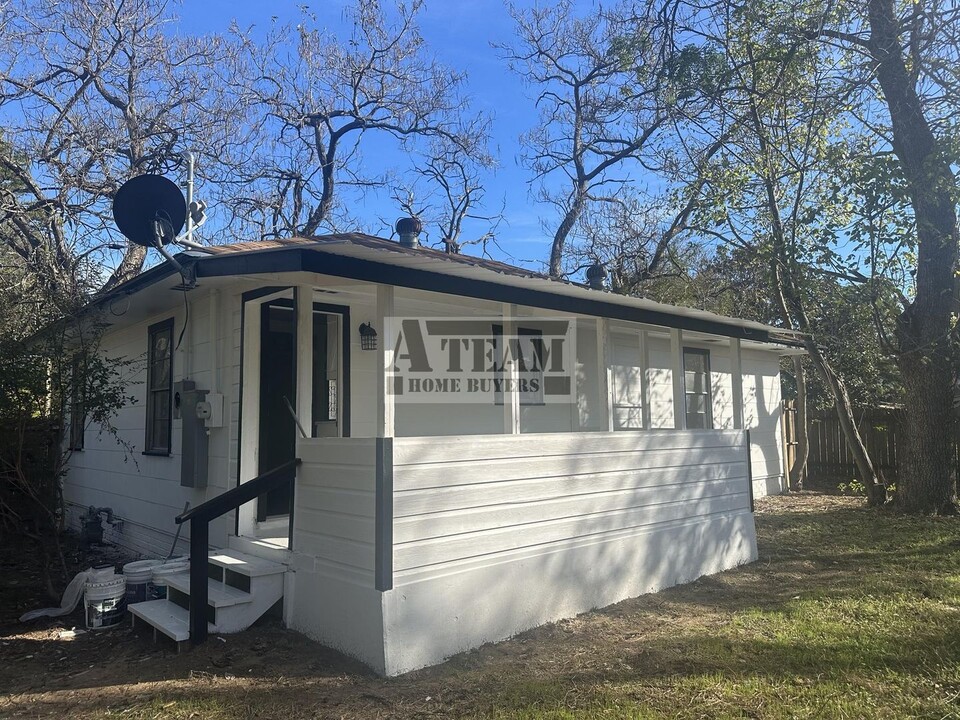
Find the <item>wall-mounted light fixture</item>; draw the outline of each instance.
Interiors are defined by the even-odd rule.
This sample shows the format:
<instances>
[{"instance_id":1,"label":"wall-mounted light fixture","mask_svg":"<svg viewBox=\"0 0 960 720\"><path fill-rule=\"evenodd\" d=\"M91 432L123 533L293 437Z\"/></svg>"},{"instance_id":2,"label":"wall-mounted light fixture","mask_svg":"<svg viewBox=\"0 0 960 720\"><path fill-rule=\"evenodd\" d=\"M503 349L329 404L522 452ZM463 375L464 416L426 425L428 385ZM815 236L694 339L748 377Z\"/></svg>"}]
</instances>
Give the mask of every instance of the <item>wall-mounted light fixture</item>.
<instances>
[{"instance_id":1,"label":"wall-mounted light fixture","mask_svg":"<svg viewBox=\"0 0 960 720\"><path fill-rule=\"evenodd\" d=\"M377 340L378 336L377 332L370 323L364 323L359 326L361 350L368 351L372 351L377 349Z\"/></svg>"}]
</instances>

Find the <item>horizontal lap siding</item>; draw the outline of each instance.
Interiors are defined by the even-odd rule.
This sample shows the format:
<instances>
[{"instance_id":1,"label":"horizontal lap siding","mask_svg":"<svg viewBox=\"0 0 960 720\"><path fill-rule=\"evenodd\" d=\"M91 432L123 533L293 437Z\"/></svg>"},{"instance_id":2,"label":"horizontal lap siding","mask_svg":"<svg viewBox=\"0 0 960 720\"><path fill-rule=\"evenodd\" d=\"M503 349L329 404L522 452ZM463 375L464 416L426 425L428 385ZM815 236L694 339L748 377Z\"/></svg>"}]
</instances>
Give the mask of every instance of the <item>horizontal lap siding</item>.
<instances>
[{"instance_id":1,"label":"horizontal lap siding","mask_svg":"<svg viewBox=\"0 0 960 720\"><path fill-rule=\"evenodd\" d=\"M650 531L664 523L693 522L709 517L743 512L749 505L743 431L667 431L661 432L460 438L394 439L394 568L396 573L427 568L442 572L445 566L484 556L495 562L498 555L527 549L532 555L552 547Z\"/></svg>"},{"instance_id":2,"label":"horizontal lap siding","mask_svg":"<svg viewBox=\"0 0 960 720\"><path fill-rule=\"evenodd\" d=\"M294 548L297 554L316 558L317 568L326 567L332 572L346 573L358 580L371 579L374 568L375 463L376 439L341 438L304 439L298 442L297 453L302 462L297 475L294 522Z\"/></svg>"},{"instance_id":3,"label":"horizontal lap siding","mask_svg":"<svg viewBox=\"0 0 960 720\"><path fill-rule=\"evenodd\" d=\"M744 351L743 355L745 426L750 429L752 469L755 497L780 493L784 487L783 476L781 388L779 370L779 358L771 353Z\"/></svg>"}]
</instances>

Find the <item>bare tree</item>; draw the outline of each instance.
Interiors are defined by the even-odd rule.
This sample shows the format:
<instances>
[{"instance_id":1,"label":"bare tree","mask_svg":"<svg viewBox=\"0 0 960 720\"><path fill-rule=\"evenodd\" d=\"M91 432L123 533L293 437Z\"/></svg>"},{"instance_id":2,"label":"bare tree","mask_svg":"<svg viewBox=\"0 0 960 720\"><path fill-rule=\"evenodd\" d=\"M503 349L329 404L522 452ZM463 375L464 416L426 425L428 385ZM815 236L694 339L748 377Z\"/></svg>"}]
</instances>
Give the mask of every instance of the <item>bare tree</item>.
<instances>
[{"instance_id":1,"label":"bare tree","mask_svg":"<svg viewBox=\"0 0 960 720\"><path fill-rule=\"evenodd\" d=\"M226 47L221 39L171 35L165 27L171 20L167 0L25 0L6 19L6 30L0 45L0 102L11 122L4 135L9 145L0 152L0 169L19 183L19 192L5 196L3 219L18 229L3 240L26 261L52 275L55 282L65 282L84 266L93 285L109 288L136 275L144 265L145 249L128 243L112 251L117 236L110 231L110 200L124 180L145 173L169 173L181 166L181 151L194 147L215 158L220 155L215 146L229 136L229 103L218 90ZM103 266L115 266L109 276L91 274Z\"/></svg>"},{"instance_id":2,"label":"bare tree","mask_svg":"<svg viewBox=\"0 0 960 720\"><path fill-rule=\"evenodd\" d=\"M464 75L441 65L429 53L415 21L423 3L399 4L390 12L377 0L359 0L346 11L352 30L344 40L316 27L316 19L308 16L296 27L285 26L272 31L262 43L242 33L246 60L235 75L236 88L250 99L248 110L253 133L247 141L258 148L235 181L237 211L257 228L262 236L316 233L321 228L334 229L348 221L355 226L341 192L345 186L362 191L386 185L389 168L366 169L360 153L368 144L389 140L405 152L418 157L433 141L442 141L444 157L465 163L465 156L486 137L485 119L469 115L467 101L463 93Z\"/></svg>"},{"instance_id":3,"label":"bare tree","mask_svg":"<svg viewBox=\"0 0 960 720\"><path fill-rule=\"evenodd\" d=\"M531 182L541 199L556 205L558 216L556 226L551 225L552 238L549 271L552 276L561 276L567 240L576 228L578 220L591 203L617 200L621 188L652 168L664 169L657 140L672 119L688 111L689 100L665 81L660 57L658 25L638 20L630 7L596 8L580 18L569 0L557 4L525 10L509 7L517 28L517 42L500 48L511 68L533 87L540 112L537 125L523 136L524 161L534 174Z\"/></svg>"},{"instance_id":4,"label":"bare tree","mask_svg":"<svg viewBox=\"0 0 960 720\"><path fill-rule=\"evenodd\" d=\"M576 268L582 268L597 263L603 265L609 274L612 291L642 297L651 284L671 278L683 278L686 274L685 262L680 257L684 254L677 246L678 240L673 217L664 209L669 205L656 202L624 188L615 197L590 205L580 216L572 234L575 241L569 248L569 255Z\"/></svg>"},{"instance_id":5,"label":"bare tree","mask_svg":"<svg viewBox=\"0 0 960 720\"><path fill-rule=\"evenodd\" d=\"M452 254L460 253L465 246L478 246L485 255L487 246L496 242L496 234L503 217L503 204L497 212L484 210L487 192L482 173L495 167L495 161L482 144L486 140L485 133L473 138L474 146L465 149L460 141L453 143L443 138L435 139L409 179L399 181L392 197L402 211L422 221L428 242Z\"/></svg>"}]
</instances>

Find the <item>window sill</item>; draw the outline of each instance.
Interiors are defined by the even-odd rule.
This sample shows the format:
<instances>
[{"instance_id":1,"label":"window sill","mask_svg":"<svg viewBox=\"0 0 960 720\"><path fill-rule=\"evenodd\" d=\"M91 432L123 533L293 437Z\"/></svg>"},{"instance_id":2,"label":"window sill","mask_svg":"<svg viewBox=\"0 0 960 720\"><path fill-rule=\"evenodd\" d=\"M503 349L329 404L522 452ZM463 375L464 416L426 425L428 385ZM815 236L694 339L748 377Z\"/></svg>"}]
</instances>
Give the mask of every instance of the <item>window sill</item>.
<instances>
[{"instance_id":1,"label":"window sill","mask_svg":"<svg viewBox=\"0 0 960 720\"><path fill-rule=\"evenodd\" d=\"M172 453L169 451L144 451L140 454L147 456L167 457L171 457Z\"/></svg>"}]
</instances>

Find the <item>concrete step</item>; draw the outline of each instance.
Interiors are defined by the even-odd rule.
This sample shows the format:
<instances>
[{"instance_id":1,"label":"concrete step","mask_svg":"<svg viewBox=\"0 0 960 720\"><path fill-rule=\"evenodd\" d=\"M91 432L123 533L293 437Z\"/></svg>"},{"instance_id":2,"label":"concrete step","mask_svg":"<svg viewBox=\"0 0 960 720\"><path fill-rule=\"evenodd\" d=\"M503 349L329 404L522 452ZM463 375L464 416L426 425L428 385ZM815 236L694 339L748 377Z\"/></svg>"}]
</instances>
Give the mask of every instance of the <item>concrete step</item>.
<instances>
[{"instance_id":1,"label":"concrete step","mask_svg":"<svg viewBox=\"0 0 960 720\"><path fill-rule=\"evenodd\" d=\"M142 620L177 642L184 641L190 639L189 620L189 612L185 609L164 599L132 604L127 607L134 617ZM213 624L208 624L208 632L213 633L217 632L217 628Z\"/></svg>"},{"instance_id":2,"label":"concrete step","mask_svg":"<svg viewBox=\"0 0 960 720\"><path fill-rule=\"evenodd\" d=\"M252 602L252 594L211 579L208 583L208 604L216 608L228 607ZM188 572L167 577L167 585L187 595L190 595L190 577Z\"/></svg>"},{"instance_id":3,"label":"concrete step","mask_svg":"<svg viewBox=\"0 0 960 720\"><path fill-rule=\"evenodd\" d=\"M286 573L287 567L283 564L234 550L222 550L209 553L209 563L251 578L280 574Z\"/></svg>"}]
</instances>

